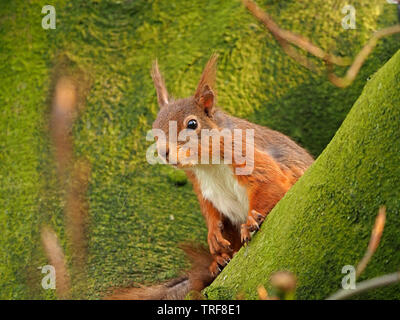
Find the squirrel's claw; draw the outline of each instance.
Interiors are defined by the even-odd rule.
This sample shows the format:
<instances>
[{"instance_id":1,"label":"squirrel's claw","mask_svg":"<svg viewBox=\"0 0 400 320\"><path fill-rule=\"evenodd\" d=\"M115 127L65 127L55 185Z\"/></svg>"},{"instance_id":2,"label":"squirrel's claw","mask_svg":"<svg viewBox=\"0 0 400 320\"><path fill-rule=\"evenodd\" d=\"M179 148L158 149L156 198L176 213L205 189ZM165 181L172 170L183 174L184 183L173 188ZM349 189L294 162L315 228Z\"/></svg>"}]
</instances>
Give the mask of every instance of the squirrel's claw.
<instances>
[{"instance_id":1,"label":"squirrel's claw","mask_svg":"<svg viewBox=\"0 0 400 320\"><path fill-rule=\"evenodd\" d=\"M214 276L216 276L221 272L223 268L228 262L222 259L224 258L218 257L223 260L219 262L218 261L217 259L212 262L209 268L210 273Z\"/></svg>"},{"instance_id":2,"label":"squirrel's claw","mask_svg":"<svg viewBox=\"0 0 400 320\"><path fill-rule=\"evenodd\" d=\"M265 219L265 215L264 215L260 213L255 210L251 210L250 216L253 218L258 225L258 229L259 228Z\"/></svg>"},{"instance_id":3,"label":"squirrel's claw","mask_svg":"<svg viewBox=\"0 0 400 320\"><path fill-rule=\"evenodd\" d=\"M265 219L265 215L264 215L260 213L255 210L251 210L250 214L248 215L246 223L241 225L241 239L242 243L247 243L250 241L251 237L250 231L251 232L258 230Z\"/></svg>"},{"instance_id":4,"label":"squirrel's claw","mask_svg":"<svg viewBox=\"0 0 400 320\"><path fill-rule=\"evenodd\" d=\"M209 229L208 238L208 242L211 254L215 255L225 251L231 252L232 251L231 247L231 243L222 236L221 228L218 224L217 226L211 229Z\"/></svg>"},{"instance_id":5,"label":"squirrel's claw","mask_svg":"<svg viewBox=\"0 0 400 320\"><path fill-rule=\"evenodd\" d=\"M250 240L252 235L249 233L260 229L260 227L264 220L266 215L264 215L260 213L255 210L251 210L250 214L248 215L246 223L242 224L241 227L241 242L247 244Z\"/></svg>"},{"instance_id":6,"label":"squirrel's claw","mask_svg":"<svg viewBox=\"0 0 400 320\"><path fill-rule=\"evenodd\" d=\"M220 253L222 254L214 255L214 260L211 264L209 268L210 271L213 276L217 276L222 270L229 262L231 258L228 253Z\"/></svg>"},{"instance_id":7,"label":"squirrel's claw","mask_svg":"<svg viewBox=\"0 0 400 320\"><path fill-rule=\"evenodd\" d=\"M247 225L248 224L242 224L241 227L241 242L244 243L248 243L251 237L249 229Z\"/></svg>"},{"instance_id":8,"label":"squirrel's claw","mask_svg":"<svg viewBox=\"0 0 400 320\"><path fill-rule=\"evenodd\" d=\"M212 276L216 277L220 272L221 271L216 261L213 261L210 266L209 269L210 272Z\"/></svg>"},{"instance_id":9,"label":"squirrel's claw","mask_svg":"<svg viewBox=\"0 0 400 320\"><path fill-rule=\"evenodd\" d=\"M252 217L254 216L249 215L247 219L247 223L246 224L249 230L249 231L253 232L251 231L259 230L259 225L257 221Z\"/></svg>"}]
</instances>

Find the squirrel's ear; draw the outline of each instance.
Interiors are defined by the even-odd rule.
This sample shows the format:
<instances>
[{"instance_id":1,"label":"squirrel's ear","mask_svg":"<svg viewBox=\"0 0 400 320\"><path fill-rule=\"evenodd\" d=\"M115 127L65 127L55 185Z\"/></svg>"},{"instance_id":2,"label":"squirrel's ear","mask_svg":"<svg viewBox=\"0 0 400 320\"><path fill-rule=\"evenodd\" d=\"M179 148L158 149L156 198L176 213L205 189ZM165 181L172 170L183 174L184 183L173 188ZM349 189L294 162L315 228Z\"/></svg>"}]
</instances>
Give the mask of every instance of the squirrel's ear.
<instances>
[{"instance_id":1,"label":"squirrel's ear","mask_svg":"<svg viewBox=\"0 0 400 320\"><path fill-rule=\"evenodd\" d=\"M199 105L204 108L207 114L211 114L212 109L215 103L215 95L212 88L214 87L216 75L217 60L218 56L217 54L213 54L209 60L203 72L196 90L195 94L195 98Z\"/></svg>"},{"instance_id":2,"label":"squirrel's ear","mask_svg":"<svg viewBox=\"0 0 400 320\"><path fill-rule=\"evenodd\" d=\"M215 96L214 93L211 88L207 85L206 84L203 88L202 92L197 98L197 103L203 108L207 115L211 115L213 110L215 100Z\"/></svg>"},{"instance_id":3,"label":"squirrel's ear","mask_svg":"<svg viewBox=\"0 0 400 320\"><path fill-rule=\"evenodd\" d=\"M160 107L163 107L167 105L169 100L167 91L164 80L159 70L157 60L155 60L153 64L153 66L151 74L157 94L158 103Z\"/></svg>"}]
</instances>

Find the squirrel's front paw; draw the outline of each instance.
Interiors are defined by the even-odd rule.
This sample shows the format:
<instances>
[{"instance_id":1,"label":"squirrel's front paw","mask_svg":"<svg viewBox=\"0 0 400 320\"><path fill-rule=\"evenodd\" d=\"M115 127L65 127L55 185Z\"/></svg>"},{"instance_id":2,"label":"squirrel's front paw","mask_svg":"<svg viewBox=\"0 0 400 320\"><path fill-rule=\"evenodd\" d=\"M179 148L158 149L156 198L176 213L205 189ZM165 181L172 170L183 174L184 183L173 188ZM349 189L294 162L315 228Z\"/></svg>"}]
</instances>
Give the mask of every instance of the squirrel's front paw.
<instances>
[{"instance_id":1,"label":"squirrel's front paw","mask_svg":"<svg viewBox=\"0 0 400 320\"><path fill-rule=\"evenodd\" d=\"M265 215L264 215L260 213L255 210L252 210L248 216L247 219L246 223L241 225L241 239L242 243L248 243L251 238L251 234L249 233L259 229L262 223L265 219Z\"/></svg>"},{"instance_id":2,"label":"squirrel's front paw","mask_svg":"<svg viewBox=\"0 0 400 320\"><path fill-rule=\"evenodd\" d=\"M233 252L231 248L231 243L223 237L222 233L223 227L222 221L214 225L209 226L208 241L210 252L213 256L214 260L209 267L211 274L215 276L220 273L223 268L230 260Z\"/></svg>"},{"instance_id":3,"label":"squirrel's front paw","mask_svg":"<svg viewBox=\"0 0 400 320\"><path fill-rule=\"evenodd\" d=\"M220 222L210 227L209 228L208 237L208 241L210 252L213 255L217 255L227 251L231 251L231 243L222 236L222 230L223 226L222 222Z\"/></svg>"},{"instance_id":4,"label":"squirrel's front paw","mask_svg":"<svg viewBox=\"0 0 400 320\"><path fill-rule=\"evenodd\" d=\"M218 255L214 255L214 260L211 264L209 268L211 274L214 276L218 275L222 270L229 262L231 259L231 255L227 253L222 253Z\"/></svg>"}]
</instances>

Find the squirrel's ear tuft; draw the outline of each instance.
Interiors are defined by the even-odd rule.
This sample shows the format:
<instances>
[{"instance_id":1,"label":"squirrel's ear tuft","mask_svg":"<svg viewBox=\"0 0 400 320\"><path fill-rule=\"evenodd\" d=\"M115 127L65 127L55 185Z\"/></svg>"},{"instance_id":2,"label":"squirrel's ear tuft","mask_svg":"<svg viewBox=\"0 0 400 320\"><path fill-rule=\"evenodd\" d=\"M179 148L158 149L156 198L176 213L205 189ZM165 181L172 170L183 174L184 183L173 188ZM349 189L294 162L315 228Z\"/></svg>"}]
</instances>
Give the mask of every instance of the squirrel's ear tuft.
<instances>
[{"instance_id":1,"label":"squirrel's ear tuft","mask_svg":"<svg viewBox=\"0 0 400 320\"><path fill-rule=\"evenodd\" d=\"M153 64L152 70L151 74L157 94L158 103L160 107L163 107L167 105L169 100L167 91L164 80L159 70L157 60L155 60Z\"/></svg>"},{"instance_id":2,"label":"squirrel's ear tuft","mask_svg":"<svg viewBox=\"0 0 400 320\"><path fill-rule=\"evenodd\" d=\"M195 95L195 99L198 101L199 105L205 109L206 113L210 115L213 107L215 103L215 95L213 89L215 84L217 64L218 54L213 54L209 60L203 72L196 90Z\"/></svg>"}]
</instances>

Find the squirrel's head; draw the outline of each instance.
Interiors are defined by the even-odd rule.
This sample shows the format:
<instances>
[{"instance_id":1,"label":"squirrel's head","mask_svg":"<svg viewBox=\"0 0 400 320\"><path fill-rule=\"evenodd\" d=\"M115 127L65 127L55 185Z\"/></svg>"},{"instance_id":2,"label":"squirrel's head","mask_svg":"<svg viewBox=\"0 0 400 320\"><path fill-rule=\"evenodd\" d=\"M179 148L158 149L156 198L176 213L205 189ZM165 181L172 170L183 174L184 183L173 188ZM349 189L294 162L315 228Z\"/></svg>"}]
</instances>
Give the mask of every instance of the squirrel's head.
<instances>
[{"instance_id":1,"label":"squirrel's head","mask_svg":"<svg viewBox=\"0 0 400 320\"><path fill-rule=\"evenodd\" d=\"M198 140L198 155L201 151L201 133L203 129L213 130L218 128L213 118L215 111L216 95L213 89L215 83L217 55L212 55L203 72L194 95L188 98L175 100L170 97L168 93L162 76L158 67L157 61L153 64L152 75L157 94L158 103L160 108L156 119L153 124L153 129L161 130L164 134L164 141L157 140L157 149L160 156L169 163L175 164L179 167L193 166L193 162L186 162L180 161L180 152L190 137L197 136ZM176 158L174 163L171 159L171 154L175 152ZM173 134L178 136L176 138L169 136ZM187 149L184 154L188 157Z\"/></svg>"}]
</instances>

